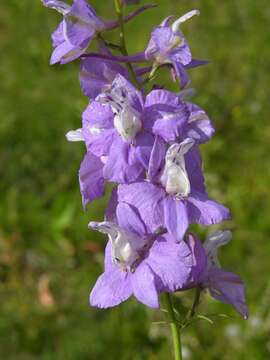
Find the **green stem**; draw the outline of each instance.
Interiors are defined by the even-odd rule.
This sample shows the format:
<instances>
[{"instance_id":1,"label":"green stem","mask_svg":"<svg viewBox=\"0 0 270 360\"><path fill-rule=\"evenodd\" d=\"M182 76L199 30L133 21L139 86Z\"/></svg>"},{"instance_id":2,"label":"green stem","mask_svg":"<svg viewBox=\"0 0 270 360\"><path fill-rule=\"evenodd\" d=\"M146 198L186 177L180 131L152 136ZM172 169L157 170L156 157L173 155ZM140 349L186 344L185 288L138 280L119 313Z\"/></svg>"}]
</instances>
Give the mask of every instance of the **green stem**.
<instances>
[{"instance_id":1,"label":"green stem","mask_svg":"<svg viewBox=\"0 0 270 360\"><path fill-rule=\"evenodd\" d=\"M123 16L123 0L114 0L116 12L117 13L120 27L120 49L122 53L124 56L128 56L128 54L125 37L125 32ZM139 85L135 72L131 63L127 63L126 65L130 74L130 76L132 80L137 87L140 87L140 83Z\"/></svg>"},{"instance_id":2,"label":"green stem","mask_svg":"<svg viewBox=\"0 0 270 360\"><path fill-rule=\"evenodd\" d=\"M175 360L182 360L181 338L180 328L177 322L175 315L171 297L169 293L165 293L165 305L168 312L173 341L174 349Z\"/></svg>"}]
</instances>

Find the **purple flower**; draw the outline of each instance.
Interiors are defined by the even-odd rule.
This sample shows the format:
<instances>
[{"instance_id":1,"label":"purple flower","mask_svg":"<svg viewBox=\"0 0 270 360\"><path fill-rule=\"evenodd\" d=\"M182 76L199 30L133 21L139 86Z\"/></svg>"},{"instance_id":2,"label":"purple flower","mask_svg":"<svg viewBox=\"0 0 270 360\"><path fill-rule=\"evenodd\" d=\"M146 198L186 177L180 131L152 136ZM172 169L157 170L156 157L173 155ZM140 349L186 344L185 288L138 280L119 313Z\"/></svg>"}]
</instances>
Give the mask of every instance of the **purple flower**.
<instances>
[{"instance_id":1,"label":"purple flower","mask_svg":"<svg viewBox=\"0 0 270 360\"><path fill-rule=\"evenodd\" d=\"M43 4L48 7L56 10L62 14L64 18L56 30L52 35L52 38L54 50L51 57L51 65L59 62L62 64L69 62L77 58L85 52L91 42L98 32L100 32L112 26L112 22L107 22L98 17L94 9L84 0L75 0L71 6L62 1L48 0L42 0Z\"/></svg>"},{"instance_id":2,"label":"purple flower","mask_svg":"<svg viewBox=\"0 0 270 360\"><path fill-rule=\"evenodd\" d=\"M245 297L245 288L241 279L238 275L222 270L217 257L217 251L220 246L223 246L229 242L232 236L230 231L218 231L211 234L206 240L203 246L197 237L193 235L189 235L189 242L194 244L194 262L198 261L202 262L204 257L206 257L207 261L204 268L201 273L193 277L193 281L182 288L177 290L184 290L187 288L198 286L208 290L211 296L218 300L231 305L247 320L248 312Z\"/></svg>"},{"instance_id":3,"label":"purple flower","mask_svg":"<svg viewBox=\"0 0 270 360\"><path fill-rule=\"evenodd\" d=\"M154 61L153 70L162 65L171 65L176 76L180 79L182 87L185 87L189 81L188 76L184 67L194 67L205 63L207 62L192 59L192 54L182 32L178 29L181 24L195 15L199 15L199 10L192 10L175 21L171 25L170 23L173 16L167 18L157 27L152 31L151 38L145 52L146 59Z\"/></svg>"},{"instance_id":4,"label":"purple flower","mask_svg":"<svg viewBox=\"0 0 270 360\"><path fill-rule=\"evenodd\" d=\"M140 177L144 178L144 174L147 168L154 140L154 136L143 128L144 114L144 100L142 94L137 90L122 76L119 73L112 84L110 91L101 95L97 100L90 103L83 115L83 128L74 132L70 132L67 136L69 140L85 140L88 151L101 158L105 165L103 171L104 176L107 180L122 183L128 183L136 180Z\"/></svg>"},{"instance_id":5,"label":"purple flower","mask_svg":"<svg viewBox=\"0 0 270 360\"><path fill-rule=\"evenodd\" d=\"M115 21L105 20L98 16L93 8L88 4L86 0L74 0L71 6L62 1L54 0L42 0L42 2L46 7L54 9L63 15L63 20L59 25L52 35L52 42L54 49L50 62L52 64L59 63L64 64L79 58L86 50L96 35L104 31L113 29L119 26L119 22ZM123 18L125 22L129 21L144 11L155 6L153 5L145 5Z\"/></svg>"},{"instance_id":6,"label":"purple flower","mask_svg":"<svg viewBox=\"0 0 270 360\"><path fill-rule=\"evenodd\" d=\"M88 203L104 195L105 187L105 181L103 175L103 169L104 165L100 159L94 155L89 152L87 152L81 164L79 172L79 177L80 189L82 196L82 201L84 209Z\"/></svg>"},{"instance_id":7,"label":"purple flower","mask_svg":"<svg viewBox=\"0 0 270 360\"><path fill-rule=\"evenodd\" d=\"M148 181L137 182L132 184L119 186L118 194L119 202L128 203L135 207L150 228L153 232L160 228L166 228L172 237L181 242L189 224L196 223L203 225L209 225L218 223L230 217L229 210L220 204L214 201L209 199L204 184L204 178L201 169L201 157L193 139L187 138L181 144L173 143L167 151L166 144L157 137L150 158L148 175L152 183ZM166 154L165 159L164 163L164 154Z\"/></svg>"},{"instance_id":8,"label":"purple flower","mask_svg":"<svg viewBox=\"0 0 270 360\"><path fill-rule=\"evenodd\" d=\"M125 68L118 64L112 61L93 58L87 58L82 60L80 72L80 80L81 88L84 94L90 98L94 99L103 92L107 92L111 90L112 84L117 74L120 74L126 78L128 78L128 74Z\"/></svg>"},{"instance_id":9,"label":"purple flower","mask_svg":"<svg viewBox=\"0 0 270 360\"><path fill-rule=\"evenodd\" d=\"M193 139L199 144L208 141L213 135L215 131L206 113L196 105L186 101L183 101L179 95L178 97L175 93L165 90L154 90L147 96L146 101L147 112L146 119L146 126L156 135L158 135L163 138L166 142L181 141L188 137Z\"/></svg>"},{"instance_id":10,"label":"purple flower","mask_svg":"<svg viewBox=\"0 0 270 360\"><path fill-rule=\"evenodd\" d=\"M172 292L188 283L194 267L200 266L193 263L193 257L189 244L182 242L178 244L168 235L162 235L158 236L149 234L148 229L134 208L126 204L120 204L117 208L117 214L118 224L110 222L90 223L90 227L107 234L109 238L105 253L105 267L104 272L98 279L90 295L90 304L97 307L104 308L115 306L126 300L133 295L141 302L147 306L155 308L159 307L158 294L163 291Z\"/></svg>"}]
</instances>

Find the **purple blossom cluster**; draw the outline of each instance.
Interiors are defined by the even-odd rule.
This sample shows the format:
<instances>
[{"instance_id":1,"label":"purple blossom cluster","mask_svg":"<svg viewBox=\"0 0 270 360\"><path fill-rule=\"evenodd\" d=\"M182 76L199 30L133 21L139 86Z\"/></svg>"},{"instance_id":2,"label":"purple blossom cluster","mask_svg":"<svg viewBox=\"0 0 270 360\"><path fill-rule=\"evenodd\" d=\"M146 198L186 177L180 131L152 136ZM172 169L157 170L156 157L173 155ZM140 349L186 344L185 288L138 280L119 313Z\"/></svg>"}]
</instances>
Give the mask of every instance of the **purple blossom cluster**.
<instances>
[{"instance_id":1,"label":"purple blossom cluster","mask_svg":"<svg viewBox=\"0 0 270 360\"><path fill-rule=\"evenodd\" d=\"M104 33L121 25L118 20L103 20L85 0L75 0L71 6L61 1L43 0L44 5L57 11L63 15L63 20L52 35L53 51L50 63L66 63L76 59L80 60L80 80L82 92L89 98L89 104L82 115L82 124L79 129L68 132L67 137L68 141L83 141L87 147L79 172L79 182L84 208L94 200L103 196L107 182L115 184L103 222L90 222L89 227L107 235L108 241L105 252L104 272L98 279L90 295L90 305L102 308L116 306L133 295L142 303L153 308L159 307L159 294L165 292L177 292L192 288L207 289L213 298L233 305L243 317L247 317L244 286L239 276L221 269L217 256L217 250L231 239L230 231L213 232L204 243L188 230L191 224L210 225L219 223L230 218L230 212L225 206L209 198L202 169L200 145L210 140L215 131L212 123L205 111L195 104L186 100L187 86L190 82L187 70L208 62L193 58L191 50L180 28L181 24L200 12L195 9L175 20L171 15L152 31L149 42L144 51L130 56L126 54L114 54L104 39ZM173 80L178 82L181 91L176 94L156 84L148 91L150 81L161 66L168 68ZM145 6L122 18L123 22L129 21L151 6ZM89 45L95 40L98 45L99 53L87 53ZM125 1L125 4L138 3L138 1Z\"/></svg>"}]
</instances>

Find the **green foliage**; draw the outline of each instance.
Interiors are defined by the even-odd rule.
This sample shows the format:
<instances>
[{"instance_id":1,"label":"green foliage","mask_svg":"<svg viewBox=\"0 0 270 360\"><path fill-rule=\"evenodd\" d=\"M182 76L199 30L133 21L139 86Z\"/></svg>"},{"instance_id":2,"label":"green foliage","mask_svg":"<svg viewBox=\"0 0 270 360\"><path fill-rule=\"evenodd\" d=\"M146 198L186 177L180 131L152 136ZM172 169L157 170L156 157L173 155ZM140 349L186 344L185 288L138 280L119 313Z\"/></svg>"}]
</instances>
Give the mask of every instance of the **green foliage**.
<instances>
[{"instance_id":1,"label":"green foliage","mask_svg":"<svg viewBox=\"0 0 270 360\"><path fill-rule=\"evenodd\" d=\"M0 142L1 146L0 219L0 358L10 360L115 359L120 360L169 359L170 349L167 326L154 324L164 320L164 314L149 310L132 300L117 308L104 312L88 307L88 294L102 268L104 239L86 228L90 219L101 219L105 201L97 201L85 214L81 207L76 173L84 150L82 145L66 143L64 135L69 129L80 127L80 115L88 100L81 95L77 79L78 63L62 66L49 67L48 60L51 49L49 35L60 19L53 11L43 8L39 0L7 0L0 3L0 45L1 49L0 72ZM247 323L242 320L228 307L203 296L199 320L183 331L186 359L251 359L262 360L270 358L270 316L268 311L270 303L269 260L270 209L269 194L270 172L268 151L270 135L268 90L269 86L270 38L269 25L270 13L269 0L228 0L224 1L204 0L159 0L160 7L141 16L128 26L128 47L131 52L139 51L147 42L151 28L169 14L180 14L197 6L203 15L182 26L191 43L194 56L213 60L209 66L191 71L193 86L199 91L194 100L211 114L218 133L211 143L203 147L207 180L211 195L231 207L234 219L223 226L233 229L234 235L233 243L222 251L223 267L241 274L246 283L251 316ZM113 1L92 0L92 4L107 18L113 17ZM188 293L180 295L182 308L190 305L192 296ZM166 74L162 73L159 78L164 84L171 85ZM234 317L224 318L211 315L225 313ZM116 31L108 36L116 40ZM208 230L200 229L202 235Z\"/></svg>"}]
</instances>

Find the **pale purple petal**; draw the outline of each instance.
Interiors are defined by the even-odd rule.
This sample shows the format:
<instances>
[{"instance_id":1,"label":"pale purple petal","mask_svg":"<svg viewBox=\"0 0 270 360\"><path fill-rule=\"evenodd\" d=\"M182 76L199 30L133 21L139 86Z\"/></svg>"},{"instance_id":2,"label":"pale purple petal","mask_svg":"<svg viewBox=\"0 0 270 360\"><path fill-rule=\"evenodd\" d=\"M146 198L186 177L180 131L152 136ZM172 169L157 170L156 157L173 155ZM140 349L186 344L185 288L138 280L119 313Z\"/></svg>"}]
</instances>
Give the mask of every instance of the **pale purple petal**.
<instances>
[{"instance_id":1,"label":"pale purple petal","mask_svg":"<svg viewBox=\"0 0 270 360\"><path fill-rule=\"evenodd\" d=\"M146 261L153 271L159 278L159 291L169 291L173 292L182 287L189 282L193 263L192 254L187 244L183 241L179 244L175 243L175 239L171 239L169 235L165 235L158 238L154 243L149 252L149 255Z\"/></svg>"},{"instance_id":2,"label":"pale purple petal","mask_svg":"<svg viewBox=\"0 0 270 360\"><path fill-rule=\"evenodd\" d=\"M55 64L59 62L62 64L67 63L77 58L81 55L82 55L86 48L76 47L68 42L64 42L55 48L51 56L50 63L51 65Z\"/></svg>"},{"instance_id":3,"label":"pale purple petal","mask_svg":"<svg viewBox=\"0 0 270 360\"><path fill-rule=\"evenodd\" d=\"M178 200L171 196L167 196L163 201L164 211L164 220L165 226L174 239L178 242L182 241L186 231L189 225L188 216L185 202L181 200Z\"/></svg>"},{"instance_id":4,"label":"pale purple petal","mask_svg":"<svg viewBox=\"0 0 270 360\"><path fill-rule=\"evenodd\" d=\"M132 284L134 296L142 303L150 307L155 308L159 308L158 292L157 292L155 280L155 276L153 272L148 265L142 262L135 271L132 275Z\"/></svg>"},{"instance_id":5,"label":"pale purple petal","mask_svg":"<svg viewBox=\"0 0 270 360\"><path fill-rule=\"evenodd\" d=\"M183 131L188 119L188 114L186 106L183 104L182 106L172 110L168 111L160 111L158 115L156 116L156 120L153 127L153 133L162 137L166 142L174 141L178 138L183 136Z\"/></svg>"},{"instance_id":6,"label":"pale purple petal","mask_svg":"<svg viewBox=\"0 0 270 360\"><path fill-rule=\"evenodd\" d=\"M164 104L165 105L174 107L178 107L181 102L178 96L174 93L170 91L166 90L158 89L160 90L154 90L149 93L146 98L145 107L150 107L154 105Z\"/></svg>"},{"instance_id":7,"label":"pale purple petal","mask_svg":"<svg viewBox=\"0 0 270 360\"><path fill-rule=\"evenodd\" d=\"M105 24L101 19L97 17L95 10L84 0L74 0L69 12L65 16L65 35L70 43L76 46L80 46L85 40L90 41L94 37L96 32L101 30L105 28Z\"/></svg>"},{"instance_id":8,"label":"pale purple petal","mask_svg":"<svg viewBox=\"0 0 270 360\"><path fill-rule=\"evenodd\" d=\"M147 233L145 225L136 209L131 205L121 202L123 203L118 204L116 212L117 212L117 218L119 226L124 229L132 233L134 233L140 236L144 236Z\"/></svg>"},{"instance_id":9,"label":"pale purple petal","mask_svg":"<svg viewBox=\"0 0 270 360\"><path fill-rule=\"evenodd\" d=\"M94 101L87 107L83 114L83 134L86 144L87 148L97 156L103 156L108 155L112 144L114 140L118 136L113 126L113 118L114 116L109 105L101 104L98 102Z\"/></svg>"},{"instance_id":10,"label":"pale purple petal","mask_svg":"<svg viewBox=\"0 0 270 360\"><path fill-rule=\"evenodd\" d=\"M102 92L110 89L113 81L118 73L122 74L123 76L127 76L126 70L120 65L111 61L108 61L94 58L90 59L86 58L87 59L82 60L80 72L80 82L83 93L90 98L94 99Z\"/></svg>"},{"instance_id":11,"label":"pale purple petal","mask_svg":"<svg viewBox=\"0 0 270 360\"><path fill-rule=\"evenodd\" d=\"M104 167L104 177L109 180L113 182L122 183L129 183L137 180L142 175L143 171L143 167L136 155L136 148L129 144L125 142L118 136L114 140L111 146L108 158Z\"/></svg>"},{"instance_id":12,"label":"pale purple petal","mask_svg":"<svg viewBox=\"0 0 270 360\"><path fill-rule=\"evenodd\" d=\"M150 180L151 180L158 176L160 173L163 167L166 153L167 149L166 144L163 139L156 135L155 140L150 157L148 171L148 176Z\"/></svg>"},{"instance_id":13,"label":"pale purple petal","mask_svg":"<svg viewBox=\"0 0 270 360\"><path fill-rule=\"evenodd\" d=\"M245 288L243 283L240 277L234 274L215 267L208 269L207 280L202 284L209 289L211 295L216 299L225 303L230 304L246 319L248 318L248 310L246 305L245 294Z\"/></svg>"},{"instance_id":14,"label":"pale purple petal","mask_svg":"<svg viewBox=\"0 0 270 360\"><path fill-rule=\"evenodd\" d=\"M192 234L188 234L186 241L187 245L189 246L190 250L192 253L192 263L193 261L190 282L188 287L191 287L191 284L196 285L200 282L204 275L207 268L207 255L205 250L202 244L198 238L194 235Z\"/></svg>"},{"instance_id":15,"label":"pale purple petal","mask_svg":"<svg viewBox=\"0 0 270 360\"><path fill-rule=\"evenodd\" d=\"M139 113L143 112L143 100L142 93L133 86L125 77L120 74L118 74L114 80L112 86L112 88L116 90L119 93L123 93L127 97L129 105Z\"/></svg>"},{"instance_id":16,"label":"pale purple petal","mask_svg":"<svg viewBox=\"0 0 270 360\"><path fill-rule=\"evenodd\" d=\"M213 135L215 131L210 120L205 112L196 105L191 103L186 103L189 109L190 114L189 117L186 129L186 136L194 139L198 143L204 143L210 139Z\"/></svg>"},{"instance_id":17,"label":"pale purple petal","mask_svg":"<svg viewBox=\"0 0 270 360\"><path fill-rule=\"evenodd\" d=\"M114 187L111 193L110 199L109 199L105 214L105 219L106 221L110 221L115 223L117 222L116 213L116 209L118 202L118 200L117 187Z\"/></svg>"},{"instance_id":18,"label":"pale purple petal","mask_svg":"<svg viewBox=\"0 0 270 360\"><path fill-rule=\"evenodd\" d=\"M90 302L91 306L102 308L107 308L119 305L122 302L128 299L132 294L132 286L130 276L130 274L122 271L115 267L109 271L105 271L98 279L94 287L91 292L90 297Z\"/></svg>"},{"instance_id":19,"label":"pale purple petal","mask_svg":"<svg viewBox=\"0 0 270 360\"><path fill-rule=\"evenodd\" d=\"M104 195L105 187L105 183L103 175L103 164L100 159L95 156L89 152L87 152L81 164L79 172L79 176L80 188L82 196L82 200L84 208L86 208L87 204L92 201Z\"/></svg>"},{"instance_id":20,"label":"pale purple petal","mask_svg":"<svg viewBox=\"0 0 270 360\"><path fill-rule=\"evenodd\" d=\"M136 153L136 158L138 159L145 169L148 169L150 157L154 142L154 136L151 134L146 132L142 132L136 136L136 141L135 139L136 145L135 151Z\"/></svg>"},{"instance_id":21,"label":"pale purple petal","mask_svg":"<svg viewBox=\"0 0 270 360\"><path fill-rule=\"evenodd\" d=\"M119 202L125 202L129 204L134 206L138 211L141 217L148 228L150 232L154 232L163 225L163 210L161 202L165 195L164 189L147 182L138 182L133 184L125 185L120 185L118 189L118 196Z\"/></svg>"},{"instance_id":22,"label":"pale purple petal","mask_svg":"<svg viewBox=\"0 0 270 360\"><path fill-rule=\"evenodd\" d=\"M197 146L193 146L188 152L185 156L185 163L191 187L191 191L194 192L194 191L199 192L206 195L205 182L202 170L202 161L200 152Z\"/></svg>"},{"instance_id":23,"label":"pale purple petal","mask_svg":"<svg viewBox=\"0 0 270 360\"><path fill-rule=\"evenodd\" d=\"M192 60L192 55L189 47L185 41L183 46L180 46L173 49L170 54L170 58L171 58L173 63L182 64L180 65L185 66L189 64Z\"/></svg>"},{"instance_id":24,"label":"pale purple petal","mask_svg":"<svg viewBox=\"0 0 270 360\"><path fill-rule=\"evenodd\" d=\"M190 80L186 70L185 71L185 67L180 63L181 62L175 61L173 63L173 68L175 72L176 77L179 79L180 79L180 83L181 87L182 88L186 87L190 82Z\"/></svg>"},{"instance_id":25,"label":"pale purple petal","mask_svg":"<svg viewBox=\"0 0 270 360\"><path fill-rule=\"evenodd\" d=\"M57 47L58 46L64 42L65 42L65 40L63 34L63 21L62 21L57 28L52 34L52 41L53 47Z\"/></svg>"},{"instance_id":26,"label":"pale purple petal","mask_svg":"<svg viewBox=\"0 0 270 360\"><path fill-rule=\"evenodd\" d=\"M203 225L210 225L219 223L225 220L230 219L230 213L229 209L218 203L212 200L208 199L207 195L198 193L194 193L187 199L187 204L188 216L190 223L197 223Z\"/></svg>"}]
</instances>

